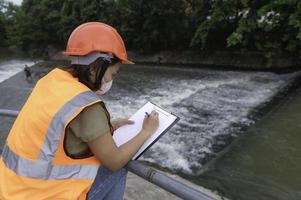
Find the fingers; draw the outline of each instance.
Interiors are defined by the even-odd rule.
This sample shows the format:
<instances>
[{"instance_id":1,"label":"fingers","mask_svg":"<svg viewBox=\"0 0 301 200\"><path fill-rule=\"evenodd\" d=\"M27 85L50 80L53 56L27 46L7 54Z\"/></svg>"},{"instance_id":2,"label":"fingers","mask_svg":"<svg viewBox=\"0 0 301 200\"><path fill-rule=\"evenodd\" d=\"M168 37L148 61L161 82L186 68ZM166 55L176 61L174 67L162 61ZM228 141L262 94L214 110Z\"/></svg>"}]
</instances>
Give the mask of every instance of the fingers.
<instances>
[{"instance_id":1,"label":"fingers","mask_svg":"<svg viewBox=\"0 0 301 200\"><path fill-rule=\"evenodd\" d=\"M135 122L131 120L127 120L127 124L134 124Z\"/></svg>"},{"instance_id":2,"label":"fingers","mask_svg":"<svg viewBox=\"0 0 301 200\"><path fill-rule=\"evenodd\" d=\"M154 110L151 112L151 115L156 116L158 116L158 112Z\"/></svg>"},{"instance_id":3,"label":"fingers","mask_svg":"<svg viewBox=\"0 0 301 200\"><path fill-rule=\"evenodd\" d=\"M122 119L115 121L115 122L117 126L117 128L118 128L125 125L129 124L130 125L136 123L132 120L126 119Z\"/></svg>"},{"instance_id":4,"label":"fingers","mask_svg":"<svg viewBox=\"0 0 301 200\"><path fill-rule=\"evenodd\" d=\"M154 110L152 110L151 114L153 114L158 113Z\"/></svg>"},{"instance_id":5,"label":"fingers","mask_svg":"<svg viewBox=\"0 0 301 200\"><path fill-rule=\"evenodd\" d=\"M122 119L121 122L122 125L130 124L134 124L134 121L132 120L126 119Z\"/></svg>"}]
</instances>

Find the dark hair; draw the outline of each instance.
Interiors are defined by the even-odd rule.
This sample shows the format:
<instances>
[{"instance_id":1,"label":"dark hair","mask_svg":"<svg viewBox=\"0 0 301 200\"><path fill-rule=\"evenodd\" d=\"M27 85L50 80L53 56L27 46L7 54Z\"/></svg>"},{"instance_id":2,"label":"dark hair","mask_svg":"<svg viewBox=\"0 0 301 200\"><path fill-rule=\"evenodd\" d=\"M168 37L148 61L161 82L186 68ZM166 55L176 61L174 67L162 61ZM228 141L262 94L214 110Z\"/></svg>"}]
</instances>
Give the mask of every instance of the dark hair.
<instances>
[{"instance_id":1,"label":"dark hair","mask_svg":"<svg viewBox=\"0 0 301 200\"><path fill-rule=\"evenodd\" d=\"M93 91L97 90L102 87L101 86L101 81L106 71L110 65L113 65L120 61L118 59L114 57L111 61L111 62L99 58L95 61L89 65L86 65L72 64L68 67L68 71L73 75L71 76L78 78L79 82L83 83L85 85L90 89ZM91 73L90 68L95 66L96 70L95 81L94 83L91 79Z\"/></svg>"}]
</instances>

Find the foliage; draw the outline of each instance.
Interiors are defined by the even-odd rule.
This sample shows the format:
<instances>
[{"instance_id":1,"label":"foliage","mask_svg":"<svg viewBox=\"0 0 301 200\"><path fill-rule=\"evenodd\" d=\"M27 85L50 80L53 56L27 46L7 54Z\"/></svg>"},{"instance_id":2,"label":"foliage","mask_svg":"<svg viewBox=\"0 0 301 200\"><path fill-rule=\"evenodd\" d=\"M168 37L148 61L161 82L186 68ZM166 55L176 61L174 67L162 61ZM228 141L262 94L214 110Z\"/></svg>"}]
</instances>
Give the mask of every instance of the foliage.
<instances>
[{"instance_id":1,"label":"foliage","mask_svg":"<svg viewBox=\"0 0 301 200\"><path fill-rule=\"evenodd\" d=\"M7 24L6 22L5 11L7 6L6 2L5 2L2 0L0 0L0 46L6 46L7 44L7 33L6 28Z\"/></svg>"},{"instance_id":2,"label":"foliage","mask_svg":"<svg viewBox=\"0 0 301 200\"><path fill-rule=\"evenodd\" d=\"M252 0L238 0L218 1L211 1L212 2L206 19L200 23L192 40L192 45L198 46L203 49L208 49L208 47L213 45L215 49L245 49L266 52L267 57L269 57L275 53L279 52L300 53L301 19L301 2L297 0L270 0L266 1ZM212 41L212 38L219 38L217 42Z\"/></svg>"},{"instance_id":3,"label":"foliage","mask_svg":"<svg viewBox=\"0 0 301 200\"><path fill-rule=\"evenodd\" d=\"M268 0L264 1L256 0L156 0L149 1L145 0L80 0L76 1L70 0L24 0L21 6L17 6L4 0L0 0L0 46L18 47L24 50L36 51L42 55L51 46L63 49L72 30L80 24L89 21L101 21L112 25L117 28L125 40L128 48L146 52L175 49L200 49L205 51L218 50L244 50L265 52L268 58L272 58L275 53L282 52L301 55L301 1L295 0Z\"/></svg>"},{"instance_id":4,"label":"foliage","mask_svg":"<svg viewBox=\"0 0 301 200\"><path fill-rule=\"evenodd\" d=\"M129 45L137 49L142 49L145 51L154 51L162 49L167 49L180 47L183 45L188 46L189 42L189 38L187 36L189 25L186 19L186 14L187 2L180 0L155 0L151 1L145 0L120 0L118 3L118 8L120 11L122 21L120 24L121 33L126 36Z\"/></svg>"}]
</instances>

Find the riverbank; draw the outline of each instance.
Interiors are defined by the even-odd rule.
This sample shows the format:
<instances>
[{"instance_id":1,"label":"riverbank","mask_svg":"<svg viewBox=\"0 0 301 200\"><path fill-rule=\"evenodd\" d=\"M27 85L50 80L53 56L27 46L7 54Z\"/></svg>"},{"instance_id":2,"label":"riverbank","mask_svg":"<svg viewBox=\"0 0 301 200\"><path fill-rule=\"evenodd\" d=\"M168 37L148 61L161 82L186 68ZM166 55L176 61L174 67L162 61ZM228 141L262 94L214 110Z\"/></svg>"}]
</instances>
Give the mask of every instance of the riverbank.
<instances>
[{"instance_id":1,"label":"riverbank","mask_svg":"<svg viewBox=\"0 0 301 200\"><path fill-rule=\"evenodd\" d=\"M295 69L301 69L301 59L291 55L285 54L275 54L272 58L267 58L264 53L258 52L241 52L219 51L212 52L184 51L165 51L147 55L138 54L138 53L129 51L129 56L138 63L160 64L179 65L183 65L203 67L211 68L216 69L227 69L250 70L272 70Z\"/></svg>"},{"instance_id":2,"label":"riverbank","mask_svg":"<svg viewBox=\"0 0 301 200\"><path fill-rule=\"evenodd\" d=\"M222 51L209 52L195 51L189 51L185 50L183 51L166 51L156 52L152 54L142 54L135 51L128 51L128 57L132 60L137 64L159 65L180 66L184 65L189 67L206 68L228 70L249 70L272 71L282 71L301 70L301 59L296 56L289 54L274 54L271 58L266 57L264 53L260 52L254 52L242 51L238 52ZM67 60L62 51L58 51L52 48L49 52L49 58L55 60Z\"/></svg>"}]
</instances>

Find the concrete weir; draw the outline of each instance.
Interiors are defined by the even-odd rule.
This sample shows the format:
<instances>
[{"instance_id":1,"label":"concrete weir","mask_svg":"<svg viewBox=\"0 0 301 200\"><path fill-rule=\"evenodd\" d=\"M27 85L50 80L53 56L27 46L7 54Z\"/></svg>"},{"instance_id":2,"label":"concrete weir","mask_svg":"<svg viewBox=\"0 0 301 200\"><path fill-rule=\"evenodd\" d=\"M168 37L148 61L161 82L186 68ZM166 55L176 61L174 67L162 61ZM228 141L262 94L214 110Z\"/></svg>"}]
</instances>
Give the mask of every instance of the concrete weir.
<instances>
[{"instance_id":1,"label":"concrete weir","mask_svg":"<svg viewBox=\"0 0 301 200\"><path fill-rule=\"evenodd\" d=\"M0 109L7 109L2 111L1 122L3 125L0 130L0 151L1 151L10 128L14 121L14 116L18 113L9 111L12 110L20 110L30 93L36 80L43 74L34 69L35 73L32 81L25 80L24 71L17 74L1 83L0 84L0 91L1 95L0 102ZM129 200L132 199L148 199L152 200L161 199L181 199L181 198L147 181L136 175L144 176L141 172L147 168L147 166L142 164L140 161L136 161L136 165L132 165L128 166L130 172L127 179L126 190L124 198ZM216 194L202 187L196 185L176 175L168 174L168 173L152 169L156 174L153 178L154 180L148 180L158 185L166 184L165 188L173 188L170 192L177 193L177 188L184 195L180 196L184 199L202 199L206 200L217 199L223 199ZM139 173L139 169L137 171L137 165L140 169L140 175ZM195 197L193 197L193 191ZM197 196L198 193L201 196Z\"/></svg>"}]
</instances>

